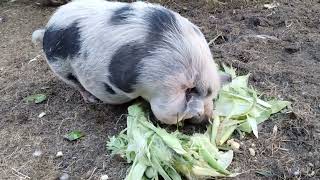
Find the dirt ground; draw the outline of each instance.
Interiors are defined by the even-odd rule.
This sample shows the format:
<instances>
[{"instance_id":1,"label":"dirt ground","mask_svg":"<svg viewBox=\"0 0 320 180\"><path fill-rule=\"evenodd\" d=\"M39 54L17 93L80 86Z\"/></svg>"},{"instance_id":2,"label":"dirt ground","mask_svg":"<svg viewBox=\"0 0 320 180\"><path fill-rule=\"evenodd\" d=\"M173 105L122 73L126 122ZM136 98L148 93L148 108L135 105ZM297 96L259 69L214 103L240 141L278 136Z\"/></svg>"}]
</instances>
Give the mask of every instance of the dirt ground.
<instances>
[{"instance_id":1,"label":"dirt ground","mask_svg":"<svg viewBox=\"0 0 320 180\"><path fill-rule=\"evenodd\" d=\"M251 136L240 139L242 143L240 151L236 153L231 169L236 172L243 172L237 179L320 179L320 173L320 63L320 2L315 0L279 0L279 7L272 9L264 9L263 5L266 1L229 0L220 5L209 3L204 0L194 1L163 0L158 2L179 12L201 27L208 40L213 40L211 47L216 62L231 64L237 68L241 74L252 72L250 83L268 97L275 97L293 102L293 112L277 114L260 126L260 136L258 140ZM0 141L0 179L56 179L64 173L68 174L74 179L97 179L105 173L112 180L124 179L127 168L126 161L111 156L105 147L106 140L111 136L120 132L125 126L124 114L128 105L116 106L85 104L78 93L56 78L49 69L39 48L31 45L31 32L45 24L55 8L51 7L39 7L32 1L5 2L1 0L0 5ZM27 104L22 100L27 96L36 93L46 93L49 98L44 104ZM64 140L63 135L73 130L80 130L87 135L80 140L72 143ZM256 156L250 156L248 148L255 148ZM63 157L55 157L58 151L63 151ZM46 116L38 118L40 112L46 112ZM265 175L259 175L256 171L261 171ZM38 157L34 152L42 152ZM276 125L277 133L272 132Z\"/></svg>"}]
</instances>

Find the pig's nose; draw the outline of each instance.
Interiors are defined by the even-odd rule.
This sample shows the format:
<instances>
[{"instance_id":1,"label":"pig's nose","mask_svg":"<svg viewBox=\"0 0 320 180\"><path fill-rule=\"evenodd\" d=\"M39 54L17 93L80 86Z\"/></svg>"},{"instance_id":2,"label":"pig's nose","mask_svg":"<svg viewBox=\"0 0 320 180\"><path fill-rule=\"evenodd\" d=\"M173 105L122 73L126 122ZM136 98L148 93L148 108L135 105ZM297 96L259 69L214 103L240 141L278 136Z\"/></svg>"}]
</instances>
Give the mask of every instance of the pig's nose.
<instances>
[{"instance_id":1,"label":"pig's nose","mask_svg":"<svg viewBox=\"0 0 320 180\"><path fill-rule=\"evenodd\" d=\"M209 122L209 116L205 115L198 115L193 117L188 121L193 124L198 124L205 125L209 124L210 120Z\"/></svg>"},{"instance_id":2,"label":"pig's nose","mask_svg":"<svg viewBox=\"0 0 320 180\"><path fill-rule=\"evenodd\" d=\"M210 119L209 116L205 115L203 117L202 115L201 123L200 124L204 125L208 125L210 123Z\"/></svg>"}]
</instances>

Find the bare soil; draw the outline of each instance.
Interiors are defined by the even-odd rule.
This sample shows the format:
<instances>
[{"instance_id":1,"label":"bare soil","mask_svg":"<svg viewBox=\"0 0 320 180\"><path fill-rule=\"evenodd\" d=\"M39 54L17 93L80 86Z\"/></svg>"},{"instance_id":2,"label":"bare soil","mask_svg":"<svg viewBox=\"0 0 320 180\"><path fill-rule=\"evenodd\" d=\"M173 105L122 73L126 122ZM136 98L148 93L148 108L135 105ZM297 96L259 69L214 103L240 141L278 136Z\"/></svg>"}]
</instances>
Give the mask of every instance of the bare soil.
<instances>
[{"instance_id":1,"label":"bare soil","mask_svg":"<svg viewBox=\"0 0 320 180\"><path fill-rule=\"evenodd\" d=\"M232 167L233 171L242 172L236 179L320 179L320 173L320 59L320 2L315 0L279 0L280 6L273 9L262 8L265 1L225 0L225 4L208 3L204 0L195 1L179 0L157 1L179 12L199 26L209 41L213 40L211 47L216 62L231 64L239 70L240 74L251 72L250 83L267 97L272 97L293 101L292 112L277 114L260 126L260 136L258 140L251 136L236 138L242 142L240 151L236 153ZM55 77L46 63L39 47L35 47L31 42L31 35L34 30L45 25L55 8L37 6L33 0L10 2L0 1L0 145L0 179L56 179L64 173L70 174L71 179L98 179L103 174L107 174L110 179L118 180L124 178L128 166L124 160L111 156L104 146L109 137L118 133L126 126L124 115L128 105L117 106L85 104L78 93ZM24 103L23 98L38 93L48 94L48 100L40 104ZM62 136L73 130L79 130L85 133L85 137L75 142L67 142ZM248 150L251 146L256 152L256 156L251 156ZM63 157L55 157L58 151L63 151ZM38 118L40 112L46 112L46 116ZM33 154L37 151L41 151L40 157ZM265 175L260 175L255 171L260 171Z\"/></svg>"}]
</instances>

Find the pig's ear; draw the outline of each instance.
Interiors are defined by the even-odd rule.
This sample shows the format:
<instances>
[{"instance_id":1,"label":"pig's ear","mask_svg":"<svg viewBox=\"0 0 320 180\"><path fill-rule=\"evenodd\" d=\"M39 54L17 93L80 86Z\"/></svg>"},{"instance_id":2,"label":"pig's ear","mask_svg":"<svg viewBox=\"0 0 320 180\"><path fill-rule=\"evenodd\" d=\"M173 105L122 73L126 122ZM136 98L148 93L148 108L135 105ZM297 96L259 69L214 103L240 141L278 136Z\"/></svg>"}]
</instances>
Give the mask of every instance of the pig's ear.
<instances>
[{"instance_id":1,"label":"pig's ear","mask_svg":"<svg viewBox=\"0 0 320 180\"><path fill-rule=\"evenodd\" d=\"M219 78L222 86L223 85L230 83L232 80L232 78L230 74L224 73L219 73Z\"/></svg>"}]
</instances>

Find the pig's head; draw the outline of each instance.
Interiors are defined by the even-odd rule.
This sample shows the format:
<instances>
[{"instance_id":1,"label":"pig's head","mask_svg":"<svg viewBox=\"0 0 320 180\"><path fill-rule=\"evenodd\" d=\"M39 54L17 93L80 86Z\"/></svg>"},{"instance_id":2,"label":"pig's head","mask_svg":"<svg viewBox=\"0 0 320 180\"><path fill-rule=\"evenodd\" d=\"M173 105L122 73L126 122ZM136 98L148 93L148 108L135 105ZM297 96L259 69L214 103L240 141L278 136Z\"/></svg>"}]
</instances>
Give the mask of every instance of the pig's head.
<instances>
[{"instance_id":1,"label":"pig's head","mask_svg":"<svg viewBox=\"0 0 320 180\"><path fill-rule=\"evenodd\" d=\"M163 83L161 87L157 88L158 90L150 100L151 107L153 112L158 119L164 123L169 124L174 124L182 120L189 120L193 123L201 123L209 120L213 113L213 100L217 95L223 82L220 80L224 79L218 74L217 69L212 59L206 62L206 66L202 66L201 71L196 70L192 71L193 70L187 71L191 74L177 73L173 76L167 76Z\"/></svg>"},{"instance_id":2,"label":"pig's head","mask_svg":"<svg viewBox=\"0 0 320 180\"><path fill-rule=\"evenodd\" d=\"M143 71L152 71L156 76L146 81L153 87L151 91L145 93L151 105L152 111L157 118L164 123L169 124L175 124L182 120L191 119L193 123L200 123L209 120L213 112L213 100L217 95L220 88L224 81L228 81L229 77L220 77L217 67L212 57L209 46L199 28L194 25L184 18L179 17L179 33L171 34L166 35L167 39L165 41L169 48L164 48L157 50L158 57L157 61L149 60L148 69Z\"/></svg>"}]
</instances>

